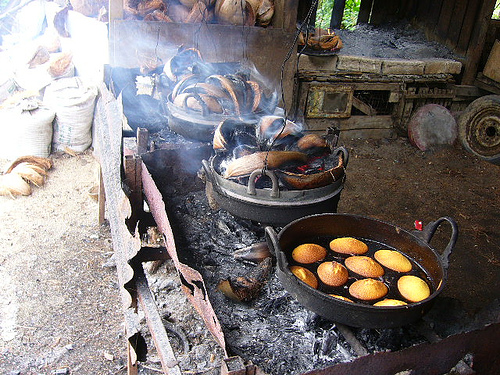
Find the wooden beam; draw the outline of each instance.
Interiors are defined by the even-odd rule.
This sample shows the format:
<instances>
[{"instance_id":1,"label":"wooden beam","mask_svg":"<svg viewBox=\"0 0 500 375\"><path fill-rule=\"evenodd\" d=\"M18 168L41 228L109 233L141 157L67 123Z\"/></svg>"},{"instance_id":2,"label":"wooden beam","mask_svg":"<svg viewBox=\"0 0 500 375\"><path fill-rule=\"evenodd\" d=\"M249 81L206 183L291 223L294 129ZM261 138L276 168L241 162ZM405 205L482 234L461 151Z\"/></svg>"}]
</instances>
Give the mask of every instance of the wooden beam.
<instances>
[{"instance_id":1,"label":"wooden beam","mask_svg":"<svg viewBox=\"0 0 500 375\"><path fill-rule=\"evenodd\" d=\"M369 23L373 2L373 0L361 0L359 13L358 14L357 24L364 23Z\"/></svg>"},{"instance_id":2,"label":"wooden beam","mask_svg":"<svg viewBox=\"0 0 500 375\"><path fill-rule=\"evenodd\" d=\"M456 0L453 9L453 17L451 18L449 28L447 32L447 44L454 49L456 49L459 39L462 27L466 19L466 14L467 4L468 0ZM469 17L474 17L474 15L469 15Z\"/></svg>"},{"instance_id":3,"label":"wooden beam","mask_svg":"<svg viewBox=\"0 0 500 375\"><path fill-rule=\"evenodd\" d=\"M340 29L341 27L344 12L345 6L345 0L335 0L334 3L331 16L330 23L330 28L333 29Z\"/></svg>"},{"instance_id":4,"label":"wooden beam","mask_svg":"<svg viewBox=\"0 0 500 375\"><path fill-rule=\"evenodd\" d=\"M484 46L484 43L488 28L494 8L496 0L484 0L480 9L475 25L466 55L466 61L464 67L464 72L461 83L466 85L475 83L473 82L478 72L479 64Z\"/></svg>"},{"instance_id":5,"label":"wooden beam","mask_svg":"<svg viewBox=\"0 0 500 375\"><path fill-rule=\"evenodd\" d=\"M377 112L373 107L368 104L365 103L359 99L355 97L353 97L352 105L359 110L365 114L370 116L374 116L378 113Z\"/></svg>"}]
</instances>

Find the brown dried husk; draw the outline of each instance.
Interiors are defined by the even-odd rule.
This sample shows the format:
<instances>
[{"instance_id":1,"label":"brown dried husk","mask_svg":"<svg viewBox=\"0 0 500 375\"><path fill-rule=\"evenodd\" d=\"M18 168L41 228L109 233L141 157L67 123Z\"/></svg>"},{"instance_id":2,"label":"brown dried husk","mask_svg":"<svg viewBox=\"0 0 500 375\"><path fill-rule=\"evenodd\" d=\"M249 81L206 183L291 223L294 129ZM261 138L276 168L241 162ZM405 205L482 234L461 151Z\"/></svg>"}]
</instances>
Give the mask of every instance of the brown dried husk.
<instances>
[{"instance_id":1,"label":"brown dried husk","mask_svg":"<svg viewBox=\"0 0 500 375\"><path fill-rule=\"evenodd\" d=\"M40 157L34 156L29 156L24 156L20 157L15 160L6 168L5 173L6 174L10 173L16 166L20 164L25 162L39 167L46 171L52 168L53 164L52 160L49 158Z\"/></svg>"},{"instance_id":2,"label":"brown dried husk","mask_svg":"<svg viewBox=\"0 0 500 375\"><path fill-rule=\"evenodd\" d=\"M149 13L153 12L154 10L158 9L163 11L165 9L165 5L162 0L145 0L147 1L142 1L137 5L137 9L139 13L143 17Z\"/></svg>"},{"instance_id":3,"label":"brown dried husk","mask_svg":"<svg viewBox=\"0 0 500 375\"><path fill-rule=\"evenodd\" d=\"M254 10L250 3L244 0L217 0L215 6L215 14L219 21L219 23L226 24L230 24L240 26L251 26L255 25L256 15Z\"/></svg>"},{"instance_id":4,"label":"brown dried husk","mask_svg":"<svg viewBox=\"0 0 500 375\"><path fill-rule=\"evenodd\" d=\"M73 59L71 53L63 53L51 63L48 69L49 74L54 78L65 76L73 66Z\"/></svg>"},{"instance_id":5,"label":"brown dried husk","mask_svg":"<svg viewBox=\"0 0 500 375\"><path fill-rule=\"evenodd\" d=\"M190 12L186 18L184 22L187 23L192 23L207 22L211 20L212 18L212 12L208 10L206 4L202 1L197 1L192 7Z\"/></svg>"},{"instance_id":6,"label":"brown dried husk","mask_svg":"<svg viewBox=\"0 0 500 375\"><path fill-rule=\"evenodd\" d=\"M270 151L268 152L258 152L238 158L229 163L225 172L224 173L224 178L238 177L251 174L255 170L262 169L266 167L270 169L275 169L285 164L298 162L303 163L307 162L308 156L302 152L290 151Z\"/></svg>"},{"instance_id":7,"label":"brown dried husk","mask_svg":"<svg viewBox=\"0 0 500 375\"><path fill-rule=\"evenodd\" d=\"M38 166L34 165L25 162L18 165L12 170L11 174L17 174L26 180L27 182L32 183L38 187L42 186L45 182L46 171Z\"/></svg>"},{"instance_id":8,"label":"brown dried husk","mask_svg":"<svg viewBox=\"0 0 500 375\"><path fill-rule=\"evenodd\" d=\"M13 197L18 196L27 196L31 194L31 187L20 175L16 174L9 173L9 174L0 175L0 195Z\"/></svg>"},{"instance_id":9,"label":"brown dried husk","mask_svg":"<svg viewBox=\"0 0 500 375\"><path fill-rule=\"evenodd\" d=\"M303 190L323 187L331 184L339 180L344 177L345 173L343 162L343 160L340 156L338 166L326 171L310 174L300 174L279 170L274 171L285 186L292 189Z\"/></svg>"}]
</instances>

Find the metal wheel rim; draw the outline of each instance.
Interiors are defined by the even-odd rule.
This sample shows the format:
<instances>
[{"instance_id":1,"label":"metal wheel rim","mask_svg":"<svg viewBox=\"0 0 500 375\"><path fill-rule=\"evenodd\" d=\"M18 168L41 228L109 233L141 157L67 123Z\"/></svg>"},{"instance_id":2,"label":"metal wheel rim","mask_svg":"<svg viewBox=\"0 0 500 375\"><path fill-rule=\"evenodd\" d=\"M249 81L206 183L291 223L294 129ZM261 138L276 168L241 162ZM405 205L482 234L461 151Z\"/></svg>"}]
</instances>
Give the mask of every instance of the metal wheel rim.
<instances>
[{"instance_id":1,"label":"metal wheel rim","mask_svg":"<svg viewBox=\"0 0 500 375\"><path fill-rule=\"evenodd\" d=\"M486 110L479 111L470 121L467 127L467 141L470 147L476 152L481 155L488 156L494 156L500 153L500 111L492 109L484 109Z\"/></svg>"}]
</instances>

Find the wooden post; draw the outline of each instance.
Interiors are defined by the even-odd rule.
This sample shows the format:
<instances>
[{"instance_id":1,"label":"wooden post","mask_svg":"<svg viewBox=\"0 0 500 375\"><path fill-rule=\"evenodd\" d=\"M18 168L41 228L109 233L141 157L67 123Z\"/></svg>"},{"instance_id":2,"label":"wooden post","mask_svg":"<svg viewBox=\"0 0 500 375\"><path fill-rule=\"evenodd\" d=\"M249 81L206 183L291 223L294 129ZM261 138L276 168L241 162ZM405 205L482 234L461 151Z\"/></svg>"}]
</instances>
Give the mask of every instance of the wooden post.
<instances>
[{"instance_id":1,"label":"wooden post","mask_svg":"<svg viewBox=\"0 0 500 375\"><path fill-rule=\"evenodd\" d=\"M343 17L345 6L345 0L334 0L334 3L331 16L330 24L330 28L333 29L340 29Z\"/></svg>"}]
</instances>

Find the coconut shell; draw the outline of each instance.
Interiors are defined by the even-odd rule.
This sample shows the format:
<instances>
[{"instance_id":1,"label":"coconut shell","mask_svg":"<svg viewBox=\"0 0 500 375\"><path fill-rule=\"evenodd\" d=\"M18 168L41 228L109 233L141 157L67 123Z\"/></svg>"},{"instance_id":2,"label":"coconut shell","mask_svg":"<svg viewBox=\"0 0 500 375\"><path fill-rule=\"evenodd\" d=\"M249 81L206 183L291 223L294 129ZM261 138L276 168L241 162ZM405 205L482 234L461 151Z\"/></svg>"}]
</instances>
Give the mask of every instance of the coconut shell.
<instances>
[{"instance_id":1,"label":"coconut shell","mask_svg":"<svg viewBox=\"0 0 500 375\"><path fill-rule=\"evenodd\" d=\"M0 195L5 196L9 196L13 197L18 196L25 196L30 195L32 190L30 186L20 175L13 173L8 173L10 174L0 175Z\"/></svg>"}]
</instances>

